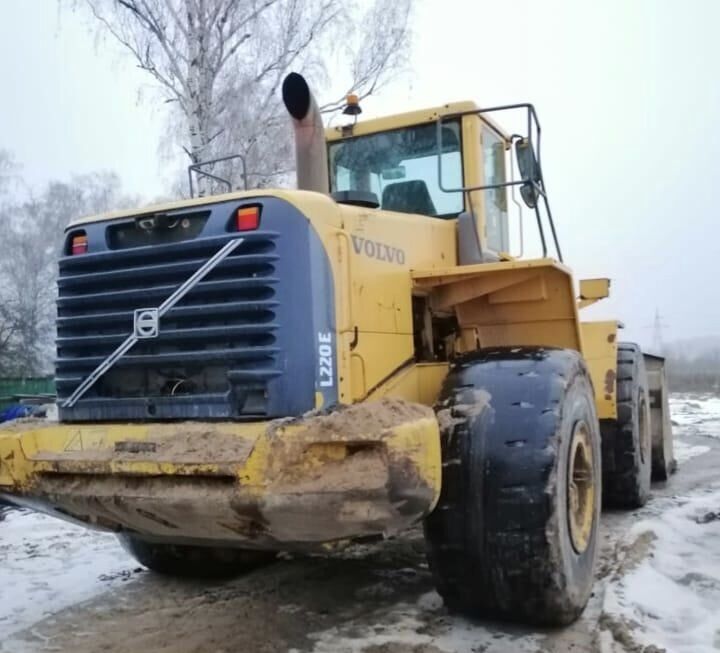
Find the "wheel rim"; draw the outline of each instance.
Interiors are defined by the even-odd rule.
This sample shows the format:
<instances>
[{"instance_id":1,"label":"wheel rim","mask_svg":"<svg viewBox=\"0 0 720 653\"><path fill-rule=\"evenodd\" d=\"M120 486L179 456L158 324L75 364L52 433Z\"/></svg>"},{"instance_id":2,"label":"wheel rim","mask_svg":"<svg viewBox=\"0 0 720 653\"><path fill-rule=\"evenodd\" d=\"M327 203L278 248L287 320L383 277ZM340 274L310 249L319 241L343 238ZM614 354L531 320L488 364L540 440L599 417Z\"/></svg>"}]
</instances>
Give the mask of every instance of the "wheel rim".
<instances>
[{"instance_id":1,"label":"wheel rim","mask_svg":"<svg viewBox=\"0 0 720 653\"><path fill-rule=\"evenodd\" d=\"M568 517L570 534L573 546L577 553L583 553L588 547L593 526L596 501L593 456L589 429L583 420L576 424L570 449L570 453L567 486Z\"/></svg>"}]
</instances>

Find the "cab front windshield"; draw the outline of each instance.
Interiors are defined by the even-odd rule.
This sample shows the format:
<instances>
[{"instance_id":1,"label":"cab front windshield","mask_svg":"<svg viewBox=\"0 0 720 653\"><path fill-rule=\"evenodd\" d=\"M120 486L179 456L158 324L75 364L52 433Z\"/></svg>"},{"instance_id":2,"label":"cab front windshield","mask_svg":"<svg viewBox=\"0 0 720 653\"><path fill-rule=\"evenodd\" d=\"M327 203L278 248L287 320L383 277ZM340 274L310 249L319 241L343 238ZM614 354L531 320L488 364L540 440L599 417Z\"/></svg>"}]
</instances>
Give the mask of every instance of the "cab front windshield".
<instances>
[{"instance_id":1,"label":"cab front windshield","mask_svg":"<svg viewBox=\"0 0 720 653\"><path fill-rule=\"evenodd\" d=\"M446 192L441 189L438 176L437 128L435 123L421 125L342 140L329 145L329 160L331 191L358 191L374 193L382 209L440 217L456 217L463 209L463 196L461 192ZM459 121L449 121L443 125L442 184L445 188L458 188L462 186L462 166L460 128Z\"/></svg>"}]
</instances>

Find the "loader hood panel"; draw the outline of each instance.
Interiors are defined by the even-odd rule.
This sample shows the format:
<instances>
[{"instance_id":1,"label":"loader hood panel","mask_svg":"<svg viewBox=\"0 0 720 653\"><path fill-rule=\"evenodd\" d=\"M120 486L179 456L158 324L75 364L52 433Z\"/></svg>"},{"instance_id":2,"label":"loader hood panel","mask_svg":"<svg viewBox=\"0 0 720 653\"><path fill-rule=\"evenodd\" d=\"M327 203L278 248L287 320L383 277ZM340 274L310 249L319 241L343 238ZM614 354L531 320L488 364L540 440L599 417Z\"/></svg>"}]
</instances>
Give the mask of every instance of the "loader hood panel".
<instances>
[{"instance_id":1,"label":"loader hood panel","mask_svg":"<svg viewBox=\"0 0 720 653\"><path fill-rule=\"evenodd\" d=\"M319 344L335 349L335 315L333 280L326 252L311 222L294 205L275 197L249 197L175 209L162 213L83 224L88 252L69 256L77 226L68 230L66 253L60 260L56 373L61 422L190 419L259 419L298 415L316 407L318 392L326 406L337 402L336 355L326 356L322 368L317 353ZM239 237L243 241L159 319L157 335L140 339L72 406L65 404L74 391L129 335L138 332L136 311L157 309L209 259L230 241ZM239 206L258 206L261 221L257 229L237 233L234 219Z\"/></svg>"}]
</instances>

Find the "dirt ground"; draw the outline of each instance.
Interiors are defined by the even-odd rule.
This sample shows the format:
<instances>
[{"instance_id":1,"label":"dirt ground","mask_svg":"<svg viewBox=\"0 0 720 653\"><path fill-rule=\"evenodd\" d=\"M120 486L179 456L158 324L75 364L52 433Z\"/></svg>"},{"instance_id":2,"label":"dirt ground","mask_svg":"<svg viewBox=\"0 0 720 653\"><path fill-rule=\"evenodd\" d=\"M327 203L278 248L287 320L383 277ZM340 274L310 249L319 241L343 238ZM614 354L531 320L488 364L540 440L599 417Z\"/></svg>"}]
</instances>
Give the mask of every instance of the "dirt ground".
<instances>
[{"instance_id":1,"label":"dirt ground","mask_svg":"<svg viewBox=\"0 0 720 653\"><path fill-rule=\"evenodd\" d=\"M0 651L16 653L35 651L193 653L233 653L237 651L264 653L568 653L595 652L657 653L666 650L637 637L634 619L606 611L606 591L652 554L655 536L649 533L628 541L626 535L640 519L655 518L683 501L682 497L720 483L720 440L694 431L682 435L687 458L669 483L655 487L654 498L643 510L632 513L603 513L602 551L595 591L584 616L569 629L542 631L488 622L470 621L448 614L433 587L423 551L422 533L417 529L400 538L370 545L359 545L334 556L284 556L275 563L236 580L217 583L181 581L158 577L137 565L106 535L91 534L86 541L68 542L62 532L48 549L33 549L32 534L23 534L22 540L3 543L3 532L9 525L0 521ZM64 588L43 588L41 580L11 573L21 549L28 554L29 563L77 567L65 582L68 590L80 587L83 578L93 585L89 597L79 592L77 601L63 601ZM45 603L34 619L27 618L29 607L2 612L1 605L24 601ZM16 525L26 516L6 517Z\"/></svg>"}]
</instances>

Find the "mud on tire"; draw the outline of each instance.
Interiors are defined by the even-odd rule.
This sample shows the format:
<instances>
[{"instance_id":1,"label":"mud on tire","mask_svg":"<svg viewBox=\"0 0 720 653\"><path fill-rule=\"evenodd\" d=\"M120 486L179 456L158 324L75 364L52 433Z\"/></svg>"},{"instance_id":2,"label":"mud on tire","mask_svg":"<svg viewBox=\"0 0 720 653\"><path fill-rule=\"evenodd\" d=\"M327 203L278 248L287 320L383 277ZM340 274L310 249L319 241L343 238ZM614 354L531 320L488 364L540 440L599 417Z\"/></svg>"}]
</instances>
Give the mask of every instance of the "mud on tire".
<instances>
[{"instance_id":1,"label":"mud on tire","mask_svg":"<svg viewBox=\"0 0 720 653\"><path fill-rule=\"evenodd\" d=\"M455 362L445 382L438 405L443 451L443 481L440 502L425 523L428 557L438 590L449 608L466 614L544 625L562 625L574 621L582 612L591 594L599 531L601 465L599 431L591 383L584 363L577 351L525 348L476 352ZM583 482L584 533L578 546L571 533L572 495L571 472L576 486ZM579 478L571 461L579 429L584 431L586 466L583 479Z\"/></svg>"},{"instance_id":2,"label":"mud on tire","mask_svg":"<svg viewBox=\"0 0 720 653\"><path fill-rule=\"evenodd\" d=\"M218 547L208 547L151 542L129 534L120 534L118 538L123 548L135 558L138 562L152 571L165 575L188 578L229 578L251 570L272 561L276 557L274 552Z\"/></svg>"},{"instance_id":3,"label":"mud on tire","mask_svg":"<svg viewBox=\"0 0 720 653\"><path fill-rule=\"evenodd\" d=\"M632 343L618 343L617 368L617 420L602 420L601 426L603 438L603 502L608 507L633 509L643 506L649 498L652 466L652 442L650 424L648 384L644 360L639 346Z\"/></svg>"}]
</instances>

